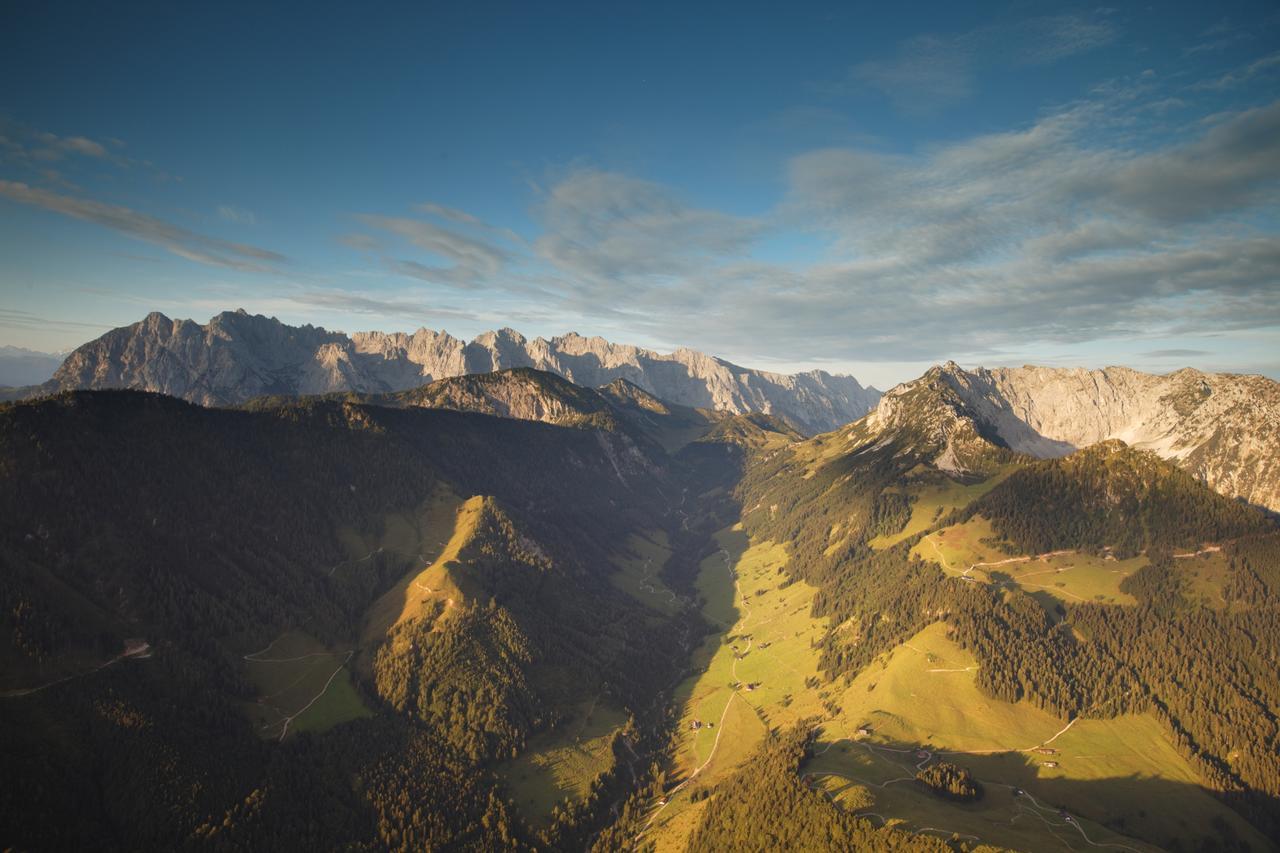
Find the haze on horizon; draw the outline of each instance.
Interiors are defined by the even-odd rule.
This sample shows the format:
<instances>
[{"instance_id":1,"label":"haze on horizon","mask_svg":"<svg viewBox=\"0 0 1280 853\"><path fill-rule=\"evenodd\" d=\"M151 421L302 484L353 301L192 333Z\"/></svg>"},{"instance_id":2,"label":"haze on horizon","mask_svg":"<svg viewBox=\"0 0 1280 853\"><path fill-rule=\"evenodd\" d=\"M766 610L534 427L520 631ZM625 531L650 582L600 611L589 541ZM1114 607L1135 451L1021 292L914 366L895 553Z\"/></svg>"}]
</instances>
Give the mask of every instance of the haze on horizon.
<instances>
[{"instance_id":1,"label":"haze on horizon","mask_svg":"<svg viewBox=\"0 0 1280 853\"><path fill-rule=\"evenodd\" d=\"M222 4L191 9L158 4L26 4L0 12L0 70L12 84L0 96L0 345L60 352L154 311L199 320L237 308L344 331L445 329L462 338L503 326L546 338L571 330L666 351L684 345L754 367L781 371L819 367L886 388L943 359L971 364L1126 365L1155 372L1194 368L1280 375L1280 10L1268 2L1097 5L1011 2L978 10L944 3L909 10L809 3L783 11L649 4L631 9L484 3L392 11Z\"/></svg>"}]
</instances>

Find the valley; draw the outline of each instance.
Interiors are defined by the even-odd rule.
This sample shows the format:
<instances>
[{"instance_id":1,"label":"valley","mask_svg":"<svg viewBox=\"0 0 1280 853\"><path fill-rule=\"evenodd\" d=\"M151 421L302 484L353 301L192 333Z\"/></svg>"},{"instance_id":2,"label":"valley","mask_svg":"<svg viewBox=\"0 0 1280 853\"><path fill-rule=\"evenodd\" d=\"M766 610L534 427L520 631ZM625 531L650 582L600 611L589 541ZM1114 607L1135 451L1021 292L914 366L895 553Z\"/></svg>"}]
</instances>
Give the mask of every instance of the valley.
<instances>
[{"instance_id":1,"label":"valley","mask_svg":"<svg viewBox=\"0 0 1280 853\"><path fill-rule=\"evenodd\" d=\"M0 409L7 452L20 466L24 492L7 491L6 565L20 592L15 634L46 651L23 657L22 683L46 689L6 694L1 710L7 755L41 782L4 793L3 809L86 807L95 819L33 825L63 842L98 824L142 847L180 826L192 838L257 843L284 825L315 841L378 839L383 846L678 851L735 848L746 838L828 838L827 846L903 850L1177 849L1184 844L1267 850L1277 684L1268 674L1280 549L1272 521L1151 455L1108 441L1059 459L1036 460L967 432L877 427L874 414L843 431L807 439L779 419L684 410L622 383L596 392L526 370L442 382L402 395L262 399L240 410L205 409L137 392L81 392ZM137 774L98 793L55 786L85 754L106 769L133 755ZM150 657L93 671L125 638L146 636ZM54 501L68 502L96 524L47 526ZM156 787L187 792L162 814L143 815Z\"/></svg>"},{"instance_id":2,"label":"valley","mask_svg":"<svg viewBox=\"0 0 1280 853\"><path fill-rule=\"evenodd\" d=\"M0 10L0 352L0 853L1280 853L1280 1L913 3L232 3L3 3Z\"/></svg>"}]
</instances>

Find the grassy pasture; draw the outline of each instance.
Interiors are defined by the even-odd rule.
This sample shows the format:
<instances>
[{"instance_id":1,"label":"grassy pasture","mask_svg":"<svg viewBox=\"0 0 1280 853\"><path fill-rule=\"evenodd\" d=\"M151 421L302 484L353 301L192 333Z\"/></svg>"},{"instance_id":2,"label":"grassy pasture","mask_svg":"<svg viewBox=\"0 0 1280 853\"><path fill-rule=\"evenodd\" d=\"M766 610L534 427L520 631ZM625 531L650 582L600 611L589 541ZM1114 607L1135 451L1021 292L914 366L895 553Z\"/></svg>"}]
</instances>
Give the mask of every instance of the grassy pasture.
<instances>
[{"instance_id":1,"label":"grassy pasture","mask_svg":"<svg viewBox=\"0 0 1280 853\"><path fill-rule=\"evenodd\" d=\"M776 568L786 559L785 548L766 543L752 545L739 530L727 529L716 536L724 551L705 559L698 584L708 618L728 627L694 652L694 674L677 691L683 710L670 779L676 783L698 774L656 811L644 838L659 850L681 850L705 802L689 803L688 793L723 777L750 755L768 731L814 715L824 719L814 756L802 769L810 783L824 787L836 802L908 829L950 836L954 832L1015 849L1093 849L1086 841L1144 852L1175 837L1205 835L1216 817L1257 847L1266 847L1255 831L1200 787L1195 771L1177 754L1153 718L1139 715L1107 720L1063 720L1026 702L1013 704L986 697L976 686L977 661L948 638L945 624L934 624L874 662L849 684L805 686L806 678L819 675L813 643L825 628L809 616L814 590L801 583L783 585ZM961 805L940 799L913 784L921 749L927 761L948 760L969 768L985 784L987 795L977 804ZM971 529L943 540L951 556L985 554L978 540L991 534L981 519ZM1055 576L1068 576L1082 565L1074 553L1051 565ZM1099 560L1091 569L1111 571L1124 564ZM833 698L840 711L833 717L823 706L823 698ZM760 684L753 692L731 689L734 682ZM1033 751L1043 745L1058 751L1050 757ZM1021 580L1037 583L1034 565ZM869 738L856 736L862 726L872 729ZM1072 814L1072 822L1058 816L1059 807ZM1014 797L1014 786L1031 795Z\"/></svg>"},{"instance_id":2,"label":"grassy pasture","mask_svg":"<svg viewBox=\"0 0 1280 853\"><path fill-rule=\"evenodd\" d=\"M1125 560L1116 560L1074 552L1040 559L994 567L983 570L989 580L1000 581L1003 573L1014 584L1029 592L1044 592L1066 603L1078 603L1091 602L1126 605L1137 604L1136 599L1119 589L1120 582L1149 562L1144 555Z\"/></svg>"},{"instance_id":3,"label":"grassy pasture","mask_svg":"<svg viewBox=\"0 0 1280 853\"><path fill-rule=\"evenodd\" d=\"M998 538L988 519L979 515L962 524L950 526L926 536L911 549L911 555L938 563L948 575L961 576L971 564L1007 559L1007 555L981 540Z\"/></svg>"},{"instance_id":4,"label":"grassy pasture","mask_svg":"<svg viewBox=\"0 0 1280 853\"><path fill-rule=\"evenodd\" d=\"M1070 849L1089 848L1077 828L1056 815L1064 807L1093 842L1123 844L1134 849L1149 849L1134 837L1162 846L1171 838L1207 834L1215 816L1227 821L1240 836L1260 842L1255 832L1202 788L1194 769L1174 750L1155 719L1146 715L1064 721L1025 702L1012 704L985 697L976 686L976 661L947 637L944 624L930 626L859 674L840 698L841 713L824 725L815 756L804 766L804 773L831 774L868 787L876 801L866 811L904 822L913 829L930 826L978 837L985 842L1034 851L1064 844ZM969 768L988 791L980 803L959 805L922 792L910 780L923 761L946 760ZM870 737L854 740L858 727L870 726ZM1031 797L1013 797L1013 786L1026 791ZM1043 745L1057 752L1045 756L1034 750Z\"/></svg>"},{"instance_id":5,"label":"grassy pasture","mask_svg":"<svg viewBox=\"0 0 1280 853\"><path fill-rule=\"evenodd\" d=\"M483 505L482 497L473 497L463 502L443 498L424 512L423 529L428 546L435 545L431 552L435 555L424 567L425 557L395 585L375 601L367 611L361 646L366 653L371 653L394 626L420 615L432 601L441 600L448 604L462 599L465 593L457 587L448 568L474 533Z\"/></svg>"},{"instance_id":6,"label":"grassy pasture","mask_svg":"<svg viewBox=\"0 0 1280 853\"><path fill-rule=\"evenodd\" d=\"M257 690L257 698L246 707L255 729L261 736L274 739L301 731L323 731L345 721L370 714L352 685L347 664L352 656L349 650L328 649L312 637L300 632L287 632L263 649L244 657L246 675Z\"/></svg>"},{"instance_id":7,"label":"grassy pasture","mask_svg":"<svg viewBox=\"0 0 1280 853\"><path fill-rule=\"evenodd\" d=\"M1065 603L1095 602L1122 605L1136 604L1136 599L1118 589L1124 579L1147 563L1146 556L1118 560L1077 552L1038 557L1029 555L1011 557L983 541L995 538L996 534L988 520L979 515L963 524L950 526L927 536L913 547L911 554L939 564L945 573L954 577L968 576L977 581L1017 586L1032 594L1045 595Z\"/></svg>"},{"instance_id":8,"label":"grassy pasture","mask_svg":"<svg viewBox=\"0 0 1280 853\"><path fill-rule=\"evenodd\" d=\"M443 548L453 526L454 515L461 499L441 486L414 511L387 514L383 519L380 530L375 533L363 533L351 527L343 527L337 530L337 537L347 557L346 561L327 569L335 574L357 570L361 562L378 552L385 551L414 560L422 560Z\"/></svg>"},{"instance_id":9,"label":"grassy pasture","mask_svg":"<svg viewBox=\"0 0 1280 853\"><path fill-rule=\"evenodd\" d=\"M497 772L511 792L515 805L525 819L535 826L546 825L555 806L565 800L579 802L586 798L593 780L613 767L614 757L610 748L613 736L626 722L625 715L619 710L593 700L576 705L573 715L552 730L538 734L531 739L526 750L516 759L499 766Z\"/></svg>"}]
</instances>

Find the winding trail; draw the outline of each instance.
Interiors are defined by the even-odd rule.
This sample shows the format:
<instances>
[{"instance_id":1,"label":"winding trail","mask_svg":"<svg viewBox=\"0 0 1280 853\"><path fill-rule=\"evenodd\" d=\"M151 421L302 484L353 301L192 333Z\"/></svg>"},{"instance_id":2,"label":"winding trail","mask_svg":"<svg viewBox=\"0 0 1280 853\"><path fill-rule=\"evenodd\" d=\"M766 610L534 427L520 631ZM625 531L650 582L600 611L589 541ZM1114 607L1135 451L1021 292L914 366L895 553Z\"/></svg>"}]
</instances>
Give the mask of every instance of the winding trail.
<instances>
[{"instance_id":1,"label":"winding trail","mask_svg":"<svg viewBox=\"0 0 1280 853\"><path fill-rule=\"evenodd\" d=\"M717 730L712 749L705 761L691 772L688 777L669 791L665 795L639 832L634 836L633 840L637 840L645 833L676 794L696 778L712 761L724 730L724 721L734 700L739 695L738 690L733 690L717 724Z\"/></svg>"},{"instance_id":2,"label":"winding trail","mask_svg":"<svg viewBox=\"0 0 1280 853\"><path fill-rule=\"evenodd\" d=\"M307 704L291 715L286 716L280 725L282 726L279 741L283 741L287 735L289 727L293 720L302 714L323 697L334 680L350 660L354 653L354 649L347 651L343 660L330 675L319 693L310 700Z\"/></svg>"},{"instance_id":3,"label":"winding trail","mask_svg":"<svg viewBox=\"0 0 1280 853\"><path fill-rule=\"evenodd\" d=\"M381 546L363 557L358 559L339 562L333 566L328 570L327 575L331 577L339 567L350 564L357 564L368 560L384 550Z\"/></svg>"},{"instance_id":4,"label":"winding trail","mask_svg":"<svg viewBox=\"0 0 1280 853\"><path fill-rule=\"evenodd\" d=\"M652 558L647 558L644 566L645 574L640 580L639 585L640 590L647 593L660 596L664 594L669 595L669 600L673 603L679 603L679 599L675 593L669 589L665 590L660 590L654 587L651 582L654 577L654 573L650 569L653 561Z\"/></svg>"},{"instance_id":5,"label":"winding trail","mask_svg":"<svg viewBox=\"0 0 1280 853\"><path fill-rule=\"evenodd\" d=\"M21 698L35 694L55 686L94 674L127 658L144 659L150 656L150 645L144 642L139 645L126 648L121 654L91 669L70 675L30 688L0 691L0 699L12 699Z\"/></svg>"},{"instance_id":6,"label":"winding trail","mask_svg":"<svg viewBox=\"0 0 1280 853\"><path fill-rule=\"evenodd\" d=\"M261 728L268 729L278 725L282 726L279 740L283 741L293 720L315 704L327 691L333 681L351 659L355 650L351 649L344 652L320 652L282 658L260 657L272 649L281 638L277 637L267 647L242 656L245 661L260 663L291 663L314 658L343 656L343 660L329 676L320 692L303 706L292 714L266 701L280 695L293 687L311 673L305 672L288 685L272 694L259 697L258 703L275 711L283 717L281 721L264 724Z\"/></svg>"}]
</instances>

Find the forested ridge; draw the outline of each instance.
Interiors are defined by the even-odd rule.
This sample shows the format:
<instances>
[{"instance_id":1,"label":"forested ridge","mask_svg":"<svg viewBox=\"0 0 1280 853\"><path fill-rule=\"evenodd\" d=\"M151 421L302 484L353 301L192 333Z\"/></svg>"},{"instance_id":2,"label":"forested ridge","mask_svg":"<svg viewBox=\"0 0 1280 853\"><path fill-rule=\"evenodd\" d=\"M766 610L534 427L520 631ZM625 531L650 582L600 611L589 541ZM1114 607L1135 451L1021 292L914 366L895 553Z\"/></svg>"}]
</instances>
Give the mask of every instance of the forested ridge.
<instances>
[{"instance_id":1,"label":"forested ridge","mask_svg":"<svg viewBox=\"0 0 1280 853\"><path fill-rule=\"evenodd\" d=\"M18 691L71 675L71 681L1 703L5 762L25 783L0 786L0 836L23 847L137 849L191 846L341 846L536 846L593 831L607 793L625 780L616 773L600 780L592 801L536 834L512 814L491 763L521 750L531 733L554 725L566 703L599 693L635 715L655 714L651 697L680 667L682 637L697 626L655 626L641 606L609 584L610 554L631 531L672 525L662 491L680 490L646 462L629 469L604 433L453 412L368 406L333 400L283 401L246 411L204 409L157 395L132 392L80 392L0 409L0 520L6 690ZM338 648L355 642L367 606L418 559L379 551L359 563L360 572L332 570L347 560L334 535L339 526L376 532L385 514L412 508L443 486L459 494L490 495L491 509L464 553L475 597L436 630L431 615L401 627L416 635L402 656L379 650L364 701L379 712L316 736L304 733L275 746L253 735L239 707L252 695L238 657L297 627ZM152 656L80 677L86 665L111 659L129 636L147 640Z\"/></svg>"}]
</instances>

